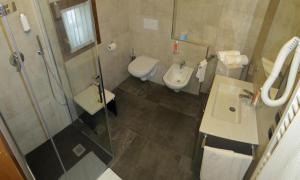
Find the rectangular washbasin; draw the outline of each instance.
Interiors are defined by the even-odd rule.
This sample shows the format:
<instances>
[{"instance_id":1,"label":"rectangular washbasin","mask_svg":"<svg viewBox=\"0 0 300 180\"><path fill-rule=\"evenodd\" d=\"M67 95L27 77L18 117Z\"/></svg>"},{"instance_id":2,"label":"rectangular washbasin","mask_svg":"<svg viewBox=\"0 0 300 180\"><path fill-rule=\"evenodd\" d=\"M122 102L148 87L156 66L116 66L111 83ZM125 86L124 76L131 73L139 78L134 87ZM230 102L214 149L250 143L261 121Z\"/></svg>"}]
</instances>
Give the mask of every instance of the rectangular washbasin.
<instances>
[{"instance_id":1,"label":"rectangular washbasin","mask_svg":"<svg viewBox=\"0 0 300 180\"><path fill-rule=\"evenodd\" d=\"M223 138L246 143L253 144L258 144L257 128L255 107L251 105L250 101L249 99L239 98L239 94L246 94L242 91L245 89L249 91L253 91L253 84L246 82L218 75L216 75L213 85L206 108L202 121L200 128L200 131L203 133L212 135Z\"/></svg>"},{"instance_id":2,"label":"rectangular washbasin","mask_svg":"<svg viewBox=\"0 0 300 180\"><path fill-rule=\"evenodd\" d=\"M218 86L218 88L213 108L213 112L212 116L217 119L227 121L231 123L239 123L241 122L240 101L239 97L240 89L234 86L231 86L226 84L220 83Z\"/></svg>"}]
</instances>

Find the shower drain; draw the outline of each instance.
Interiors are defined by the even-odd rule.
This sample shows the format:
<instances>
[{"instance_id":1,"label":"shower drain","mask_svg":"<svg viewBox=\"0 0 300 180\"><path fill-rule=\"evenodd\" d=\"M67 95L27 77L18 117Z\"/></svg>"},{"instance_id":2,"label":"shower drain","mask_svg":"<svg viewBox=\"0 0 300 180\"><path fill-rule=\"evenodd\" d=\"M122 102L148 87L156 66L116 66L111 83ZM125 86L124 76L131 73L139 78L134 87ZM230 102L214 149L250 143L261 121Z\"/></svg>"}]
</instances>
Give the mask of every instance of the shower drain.
<instances>
[{"instance_id":1,"label":"shower drain","mask_svg":"<svg viewBox=\"0 0 300 180\"><path fill-rule=\"evenodd\" d=\"M87 150L80 144L79 144L75 146L72 150L75 154L78 158L79 157Z\"/></svg>"}]
</instances>

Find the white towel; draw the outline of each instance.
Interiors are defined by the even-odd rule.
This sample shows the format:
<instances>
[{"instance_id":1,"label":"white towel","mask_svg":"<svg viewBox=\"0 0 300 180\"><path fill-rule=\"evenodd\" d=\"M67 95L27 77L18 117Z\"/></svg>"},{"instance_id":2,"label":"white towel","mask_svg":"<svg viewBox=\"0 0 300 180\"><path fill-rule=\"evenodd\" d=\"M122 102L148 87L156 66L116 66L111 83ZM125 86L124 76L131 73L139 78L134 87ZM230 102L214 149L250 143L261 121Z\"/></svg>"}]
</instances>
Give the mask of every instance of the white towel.
<instances>
[{"instance_id":1,"label":"white towel","mask_svg":"<svg viewBox=\"0 0 300 180\"><path fill-rule=\"evenodd\" d=\"M228 65L247 65L249 62L249 60L247 56L245 55L226 55L225 58L224 63Z\"/></svg>"},{"instance_id":2,"label":"white towel","mask_svg":"<svg viewBox=\"0 0 300 180\"><path fill-rule=\"evenodd\" d=\"M241 54L240 51L237 51L234 50L230 51L218 51L217 54L219 60L223 62L225 61L225 57L229 55L240 55Z\"/></svg>"},{"instance_id":3,"label":"white towel","mask_svg":"<svg viewBox=\"0 0 300 180\"><path fill-rule=\"evenodd\" d=\"M207 60L202 60L204 61L201 61L198 67L197 74L196 72L196 76L201 84L203 81L204 83L206 71L207 65L208 64Z\"/></svg>"},{"instance_id":4,"label":"white towel","mask_svg":"<svg viewBox=\"0 0 300 180\"><path fill-rule=\"evenodd\" d=\"M213 148L205 146L204 151L200 175L201 180L221 180L219 179L226 180L242 180L252 160L252 157L250 156L239 154L232 151L220 149Z\"/></svg>"},{"instance_id":5,"label":"white towel","mask_svg":"<svg viewBox=\"0 0 300 180\"><path fill-rule=\"evenodd\" d=\"M209 147L205 146L204 148L204 152L202 162L200 174L200 179L203 180L221 180L219 179L225 180L224 177L229 177L230 173L227 168L230 167L232 163L232 157L234 153L233 151L223 150Z\"/></svg>"},{"instance_id":6,"label":"white towel","mask_svg":"<svg viewBox=\"0 0 300 180\"><path fill-rule=\"evenodd\" d=\"M242 180L250 165L253 159L252 156L245 155L237 153L234 153L233 162L231 168L233 170L230 170L235 172L233 174L232 172L230 179L235 180L233 179Z\"/></svg>"}]
</instances>

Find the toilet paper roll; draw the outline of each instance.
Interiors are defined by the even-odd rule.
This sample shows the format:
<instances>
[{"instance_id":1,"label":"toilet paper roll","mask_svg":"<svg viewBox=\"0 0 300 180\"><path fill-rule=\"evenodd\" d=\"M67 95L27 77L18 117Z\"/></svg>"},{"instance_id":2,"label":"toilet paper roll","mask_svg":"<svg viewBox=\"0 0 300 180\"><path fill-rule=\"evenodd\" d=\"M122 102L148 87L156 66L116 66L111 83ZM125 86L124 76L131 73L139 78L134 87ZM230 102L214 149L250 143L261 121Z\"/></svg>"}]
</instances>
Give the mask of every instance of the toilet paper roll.
<instances>
[{"instance_id":1,"label":"toilet paper roll","mask_svg":"<svg viewBox=\"0 0 300 180\"><path fill-rule=\"evenodd\" d=\"M249 62L249 60L247 56L245 55L229 55L225 57L225 59L224 63L228 65L232 64L241 65L247 65Z\"/></svg>"},{"instance_id":2,"label":"toilet paper roll","mask_svg":"<svg viewBox=\"0 0 300 180\"><path fill-rule=\"evenodd\" d=\"M107 51L112 51L116 50L117 46L117 44L113 42L114 43L109 44L107 48L109 50Z\"/></svg>"},{"instance_id":3,"label":"toilet paper roll","mask_svg":"<svg viewBox=\"0 0 300 180\"><path fill-rule=\"evenodd\" d=\"M218 59L223 62L225 61L226 56L231 55L240 55L241 54L240 51L232 50L230 51L218 51L217 54Z\"/></svg>"}]
</instances>

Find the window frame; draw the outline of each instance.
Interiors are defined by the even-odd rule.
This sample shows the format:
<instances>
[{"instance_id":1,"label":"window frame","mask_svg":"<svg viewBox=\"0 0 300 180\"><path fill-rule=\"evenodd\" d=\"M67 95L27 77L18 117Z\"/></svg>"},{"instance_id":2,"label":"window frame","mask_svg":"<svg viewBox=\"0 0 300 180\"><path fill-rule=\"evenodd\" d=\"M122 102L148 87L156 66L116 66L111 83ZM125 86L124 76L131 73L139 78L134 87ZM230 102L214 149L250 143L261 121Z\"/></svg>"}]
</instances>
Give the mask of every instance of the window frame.
<instances>
[{"instance_id":1,"label":"window frame","mask_svg":"<svg viewBox=\"0 0 300 180\"><path fill-rule=\"evenodd\" d=\"M56 10L57 6L61 10L69 8L85 2L89 0L61 0L54 2L50 3L50 8L58 38L59 43L62 54L64 58L64 61L67 61L84 52L95 46L95 42L93 42L71 53L71 49L69 44L68 41L67 33L63 22L62 16L56 17ZM94 27L96 35L95 39L97 43L97 44L101 44L101 40L99 23L98 19L96 3L96 0L90 0L91 2L91 11L93 19L92 23L94 23Z\"/></svg>"}]
</instances>

